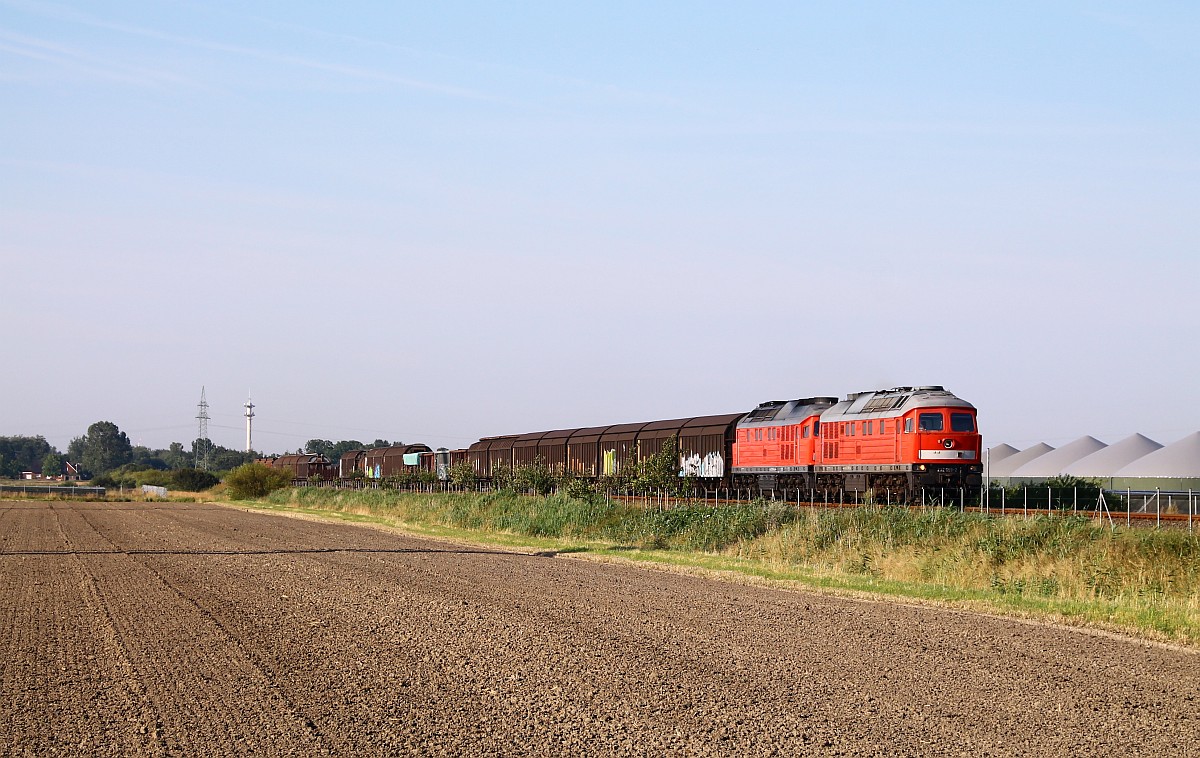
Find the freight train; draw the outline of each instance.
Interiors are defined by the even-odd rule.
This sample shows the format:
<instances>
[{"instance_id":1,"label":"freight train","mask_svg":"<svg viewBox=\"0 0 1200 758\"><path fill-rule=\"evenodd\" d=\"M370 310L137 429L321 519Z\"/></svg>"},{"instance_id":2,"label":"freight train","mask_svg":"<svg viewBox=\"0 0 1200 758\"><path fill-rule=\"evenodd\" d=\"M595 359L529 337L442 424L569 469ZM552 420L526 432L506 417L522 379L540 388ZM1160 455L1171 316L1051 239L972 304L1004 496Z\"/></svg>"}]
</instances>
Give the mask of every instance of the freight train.
<instances>
[{"instance_id":1,"label":"freight train","mask_svg":"<svg viewBox=\"0 0 1200 758\"><path fill-rule=\"evenodd\" d=\"M303 460L292 463L297 479L312 475L314 464L326 478L361 477L379 479L411 471L429 471L444 481L454 463L468 461L477 479L488 480L499 467L510 468L542 462L558 473L569 472L578 478L619 480L642 460L660 451L673 438L679 449L679 476L692 478L698 489L747 488L763 491L868 492L911 495L922 489L976 488L982 484L981 440L975 407L939 386L916 386L849 394L844 400L825 396L762 403L749 412L486 437L464 450L432 450L423 444L347 453L338 463L316 461L303 471Z\"/></svg>"}]
</instances>

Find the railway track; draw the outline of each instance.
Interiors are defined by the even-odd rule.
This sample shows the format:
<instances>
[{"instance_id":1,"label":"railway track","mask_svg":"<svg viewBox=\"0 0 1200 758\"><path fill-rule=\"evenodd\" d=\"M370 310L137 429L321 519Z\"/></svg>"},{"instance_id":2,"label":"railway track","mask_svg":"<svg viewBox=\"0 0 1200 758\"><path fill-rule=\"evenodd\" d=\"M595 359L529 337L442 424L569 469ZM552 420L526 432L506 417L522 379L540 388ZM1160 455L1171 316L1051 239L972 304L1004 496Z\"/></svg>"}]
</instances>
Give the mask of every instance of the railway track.
<instances>
[{"instance_id":1,"label":"railway track","mask_svg":"<svg viewBox=\"0 0 1200 758\"><path fill-rule=\"evenodd\" d=\"M642 504L648 507L672 508L692 504L706 504L716 507L727 505L747 505L764 502L785 503L796 508L813 509L845 509L876 505L904 507L913 511L940 507L997 517L1039 517L1072 515L1112 524L1143 527L1165 526L1192 529L1200 526L1200 514L1148 511L1109 511L1079 508L1065 509L1053 509L1018 506L962 506L950 500L943 505L937 501L921 504L845 502L847 501L798 500L728 497L715 496L691 498L680 498L650 495L609 495L611 499L633 504Z\"/></svg>"}]
</instances>

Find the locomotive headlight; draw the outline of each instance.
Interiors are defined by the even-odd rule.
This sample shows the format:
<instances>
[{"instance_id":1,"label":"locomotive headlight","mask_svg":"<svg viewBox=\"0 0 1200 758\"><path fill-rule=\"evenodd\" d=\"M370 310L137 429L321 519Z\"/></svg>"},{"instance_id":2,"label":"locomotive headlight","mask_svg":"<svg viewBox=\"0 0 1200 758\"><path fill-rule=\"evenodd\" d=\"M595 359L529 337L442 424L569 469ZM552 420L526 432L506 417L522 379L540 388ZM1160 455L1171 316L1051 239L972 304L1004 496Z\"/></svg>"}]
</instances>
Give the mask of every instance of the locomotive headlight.
<instances>
[{"instance_id":1,"label":"locomotive headlight","mask_svg":"<svg viewBox=\"0 0 1200 758\"><path fill-rule=\"evenodd\" d=\"M918 470L923 471L927 470L926 469L926 465L924 464L919 464L918 469Z\"/></svg>"},{"instance_id":2,"label":"locomotive headlight","mask_svg":"<svg viewBox=\"0 0 1200 758\"><path fill-rule=\"evenodd\" d=\"M953 449L955 442L951 439L945 439L941 442L946 449Z\"/></svg>"}]
</instances>

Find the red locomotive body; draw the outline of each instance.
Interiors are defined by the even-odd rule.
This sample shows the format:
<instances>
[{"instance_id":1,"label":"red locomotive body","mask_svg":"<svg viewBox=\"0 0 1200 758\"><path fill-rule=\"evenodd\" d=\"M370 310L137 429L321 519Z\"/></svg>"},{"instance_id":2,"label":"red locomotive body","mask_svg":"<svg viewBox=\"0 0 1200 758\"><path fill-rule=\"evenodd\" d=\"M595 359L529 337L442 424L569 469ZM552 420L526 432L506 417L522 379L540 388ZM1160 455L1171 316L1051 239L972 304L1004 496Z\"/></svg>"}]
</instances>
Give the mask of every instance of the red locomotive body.
<instances>
[{"instance_id":1,"label":"red locomotive body","mask_svg":"<svg viewBox=\"0 0 1200 758\"><path fill-rule=\"evenodd\" d=\"M747 485L754 484L764 489L800 489L815 486L811 475L818 456L822 412L835 405L836 397L814 397L790 401L773 401L761 404L738 422L732 456L734 477Z\"/></svg>"},{"instance_id":2,"label":"red locomotive body","mask_svg":"<svg viewBox=\"0 0 1200 758\"><path fill-rule=\"evenodd\" d=\"M734 473L741 483L765 489L809 488L827 490L913 492L921 488L975 486L982 484L981 445L974 406L937 385L854 393L838 404L831 398L814 398L788 403L765 403L740 421L734 453Z\"/></svg>"}]
</instances>

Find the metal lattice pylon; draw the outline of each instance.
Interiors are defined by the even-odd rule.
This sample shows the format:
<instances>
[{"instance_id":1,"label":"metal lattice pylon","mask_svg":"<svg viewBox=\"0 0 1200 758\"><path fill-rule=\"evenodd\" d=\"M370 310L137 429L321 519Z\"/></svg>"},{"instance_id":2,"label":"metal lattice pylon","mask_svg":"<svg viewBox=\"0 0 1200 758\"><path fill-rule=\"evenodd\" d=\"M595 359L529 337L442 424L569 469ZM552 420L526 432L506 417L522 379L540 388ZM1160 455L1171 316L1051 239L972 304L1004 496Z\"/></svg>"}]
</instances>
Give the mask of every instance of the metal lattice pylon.
<instances>
[{"instance_id":1,"label":"metal lattice pylon","mask_svg":"<svg viewBox=\"0 0 1200 758\"><path fill-rule=\"evenodd\" d=\"M208 438L208 404L205 397L205 390L202 385L201 399L198 405L199 412L196 418L199 420L198 443L196 454L195 469L207 471L209 463L208 456L209 449Z\"/></svg>"}]
</instances>

